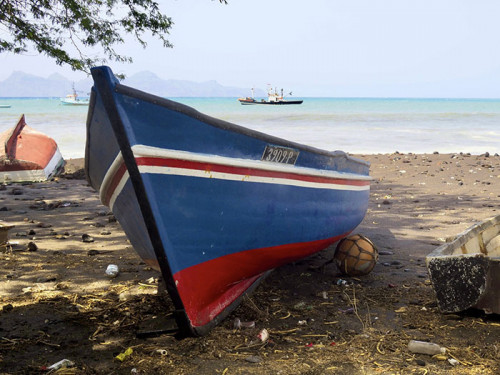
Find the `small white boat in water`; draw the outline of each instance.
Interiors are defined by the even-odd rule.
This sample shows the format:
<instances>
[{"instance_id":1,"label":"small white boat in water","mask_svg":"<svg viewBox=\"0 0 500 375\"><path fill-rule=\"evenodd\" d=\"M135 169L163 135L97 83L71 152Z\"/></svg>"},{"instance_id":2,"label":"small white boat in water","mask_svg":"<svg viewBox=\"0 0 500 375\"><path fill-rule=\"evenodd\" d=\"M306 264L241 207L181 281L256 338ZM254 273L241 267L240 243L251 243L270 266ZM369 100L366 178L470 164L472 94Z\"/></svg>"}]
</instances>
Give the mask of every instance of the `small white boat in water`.
<instances>
[{"instance_id":1,"label":"small white boat in water","mask_svg":"<svg viewBox=\"0 0 500 375\"><path fill-rule=\"evenodd\" d=\"M73 89L72 94L68 94L65 98L60 98L61 103L65 105L80 105L88 106L89 104L89 98L83 99L78 98L78 95L73 85Z\"/></svg>"},{"instance_id":2,"label":"small white boat in water","mask_svg":"<svg viewBox=\"0 0 500 375\"><path fill-rule=\"evenodd\" d=\"M460 234L451 242L441 245L426 257L427 266L432 284L436 294L438 305L441 311L447 313L463 311L472 308L482 309L487 313L493 313L500 314L500 215L475 225Z\"/></svg>"}]
</instances>

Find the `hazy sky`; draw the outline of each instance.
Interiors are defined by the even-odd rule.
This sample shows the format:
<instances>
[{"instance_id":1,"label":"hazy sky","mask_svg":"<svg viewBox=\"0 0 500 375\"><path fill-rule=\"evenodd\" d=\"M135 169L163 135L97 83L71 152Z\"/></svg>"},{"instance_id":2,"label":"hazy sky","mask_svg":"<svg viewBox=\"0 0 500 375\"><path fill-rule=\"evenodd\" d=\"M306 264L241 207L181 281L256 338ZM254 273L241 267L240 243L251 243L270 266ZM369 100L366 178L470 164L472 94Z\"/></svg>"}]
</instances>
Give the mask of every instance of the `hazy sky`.
<instances>
[{"instance_id":1,"label":"hazy sky","mask_svg":"<svg viewBox=\"0 0 500 375\"><path fill-rule=\"evenodd\" d=\"M500 0L236 0L230 0L228 5L221 4L216 0L159 0L161 10L175 21L169 40L174 44L174 49L163 49L160 43L152 39L145 51L134 41L119 49L133 58L135 63L126 65L110 64L113 70L129 75L146 70L152 71L164 79L182 79L194 81L215 80L226 86L266 88L267 83L293 91L295 96L418 97L487 97L500 98ZM53 61L35 54L16 56L0 53L0 82L16 70L46 77L56 72L74 80L86 77L57 66Z\"/></svg>"}]
</instances>

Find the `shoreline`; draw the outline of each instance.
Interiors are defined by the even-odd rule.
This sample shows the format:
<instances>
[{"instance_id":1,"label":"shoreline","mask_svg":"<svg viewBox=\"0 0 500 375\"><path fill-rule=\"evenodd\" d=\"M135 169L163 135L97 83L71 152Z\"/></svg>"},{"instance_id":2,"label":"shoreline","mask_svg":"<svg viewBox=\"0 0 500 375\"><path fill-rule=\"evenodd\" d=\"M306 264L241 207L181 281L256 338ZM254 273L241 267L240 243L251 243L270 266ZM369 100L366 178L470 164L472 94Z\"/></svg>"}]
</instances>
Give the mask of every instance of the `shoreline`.
<instances>
[{"instance_id":1,"label":"shoreline","mask_svg":"<svg viewBox=\"0 0 500 375\"><path fill-rule=\"evenodd\" d=\"M135 337L136 328L149 318L163 315L170 310L156 300L158 274L140 260L109 210L100 204L97 194L82 177L83 158L67 160L66 175L45 183L8 185L0 193L1 219L16 226L9 231L11 241L17 242L11 252L0 252L0 335L9 340L0 345L0 365L15 366L21 372L23 360L37 366L52 364L64 358L74 360L80 373L129 373L132 366L145 373L193 373L222 371L227 367L231 374L258 371L264 374L286 373L297 374L314 369L319 373L328 373L327 368L336 367L339 373L354 374L384 370L388 373L426 370L438 374L493 374L499 372L500 352L497 346L500 329L499 317L465 313L450 318L438 312L428 280L424 257L441 244L479 221L500 214L500 156L456 154L393 154L351 155L370 162L371 188L368 211L362 223L354 232L363 234L372 240L381 254L373 272L361 278L347 278L349 288L337 285L338 279L344 279L329 262L334 251L333 246L311 257L275 270L250 297L206 337L177 341L168 335L145 339ZM448 347L466 365L452 366L446 361L408 354L406 347L408 338L433 341ZM273 345L250 348L241 347L263 328L270 330ZM235 316L256 322L255 330L235 331L231 323ZM135 352L129 361L119 362L113 356L132 346ZM110 280L104 272L108 264L118 264L121 274ZM75 332L77 342L70 344L56 333ZM154 353L155 349L166 349L169 354L163 358ZM309 310L299 310L301 301L311 306ZM257 363L245 360L249 355L260 358ZM27 331L19 321L25 321L32 329ZM36 245L36 250L28 251L30 241ZM90 236L93 242L84 242L84 235ZM46 332L50 337L41 338L39 331ZM304 327L297 324L302 320L309 322ZM355 308L356 314L345 312ZM24 343L22 347L11 342Z\"/></svg>"}]
</instances>

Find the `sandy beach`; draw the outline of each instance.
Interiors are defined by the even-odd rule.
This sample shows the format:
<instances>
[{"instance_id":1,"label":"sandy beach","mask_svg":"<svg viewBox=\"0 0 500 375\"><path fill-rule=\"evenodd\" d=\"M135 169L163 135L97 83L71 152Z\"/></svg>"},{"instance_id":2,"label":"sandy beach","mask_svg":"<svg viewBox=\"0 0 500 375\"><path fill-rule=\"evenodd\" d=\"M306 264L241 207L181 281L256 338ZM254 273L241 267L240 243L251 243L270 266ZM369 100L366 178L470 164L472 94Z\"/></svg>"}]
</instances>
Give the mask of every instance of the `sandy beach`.
<instances>
[{"instance_id":1,"label":"sandy beach","mask_svg":"<svg viewBox=\"0 0 500 375\"><path fill-rule=\"evenodd\" d=\"M0 219L15 226L9 232L11 247L0 249L0 374L42 374L48 366L66 358L75 364L63 374L469 374L500 374L500 317L476 311L445 315L439 312L425 267L425 256L438 246L481 220L500 214L500 155L437 154L396 154L355 155L371 162L372 187L368 213L356 232L371 238L380 252L379 262L369 275L357 278L343 277L332 262L334 246L308 259L277 269L220 325L205 337L177 339L172 333L152 334L168 317L173 307L168 299L158 295L158 275L138 258L120 227L108 209L100 204L97 193L83 179L81 159L68 160L65 175L45 183L4 185L0 191ZM436 357L411 353L407 347L409 340L431 341L447 348L447 354ZM106 277L105 271L109 264L117 264L121 273L115 278ZM265 328L271 336L265 344L255 342L258 333ZM234 329L235 318L245 322L255 321L255 327ZM132 348L122 361L114 357Z\"/></svg>"}]
</instances>

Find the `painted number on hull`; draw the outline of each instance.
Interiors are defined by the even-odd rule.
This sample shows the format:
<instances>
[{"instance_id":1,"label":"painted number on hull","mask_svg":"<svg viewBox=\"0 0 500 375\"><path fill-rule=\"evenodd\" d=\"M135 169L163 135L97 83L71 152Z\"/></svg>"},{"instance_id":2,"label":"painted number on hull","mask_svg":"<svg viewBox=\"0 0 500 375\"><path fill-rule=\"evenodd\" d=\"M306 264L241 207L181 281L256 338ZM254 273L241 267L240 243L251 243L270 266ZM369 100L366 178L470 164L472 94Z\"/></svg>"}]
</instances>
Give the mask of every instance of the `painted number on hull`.
<instances>
[{"instance_id":1,"label":"painted number on hull","mask_svg":"<svg viewBox=\"0 0 500 375\"><path fill-rule=\"evenodd\" d=\"M267 145L265 149L261 160L266 161L279 163L290 164L294 165L295 164L299 154L299 151L291 148L282 147L278 146L271 145Z\"/></svg>"}]
</instances>

